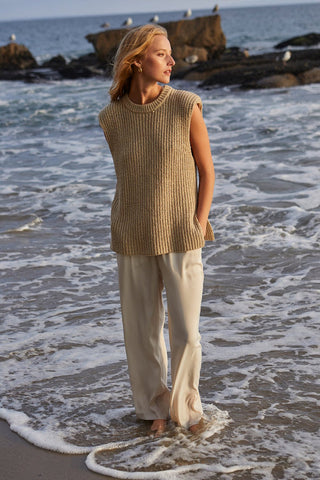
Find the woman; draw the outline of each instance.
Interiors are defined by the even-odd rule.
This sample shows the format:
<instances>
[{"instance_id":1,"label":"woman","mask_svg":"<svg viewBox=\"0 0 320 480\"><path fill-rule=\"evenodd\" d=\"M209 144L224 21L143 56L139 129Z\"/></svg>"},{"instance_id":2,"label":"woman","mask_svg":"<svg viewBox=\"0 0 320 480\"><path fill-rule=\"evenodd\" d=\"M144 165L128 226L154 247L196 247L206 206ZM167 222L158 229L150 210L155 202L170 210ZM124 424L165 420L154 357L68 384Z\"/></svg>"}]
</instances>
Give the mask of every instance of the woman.
<instances>
[{"instance_id":1,"label":"woman","mask_svg":"<svg viewBox=\"0 0 320 480\"><path fill-rule=\"evenodd\" d=\"M99 113L99 120L112 154L117 180L116 190L111 211L111 247L117 254L120 294L126 352L136 414L139 418L152 421L151 431L158 435L164 431L169 417L179 425L196 432L203 413L198 388L201 364L201 351L199 325L203 280L201 249L206 241L214 239L208 216L212 200L214 184L214 171L207 132L201 113L201 99L193 93L174 89L168 86L174 62L166 30L159 26L146 25L131 30L121 42L115 58L113 82L110 90L111 102ZM163 335L164 315L161 292L165 286L167 296L169 336L170 340L172 388L170 392L167 386L167 353ZM197 191L197 168L199 173L199 188Z\"/></svg>"}]
</instances>

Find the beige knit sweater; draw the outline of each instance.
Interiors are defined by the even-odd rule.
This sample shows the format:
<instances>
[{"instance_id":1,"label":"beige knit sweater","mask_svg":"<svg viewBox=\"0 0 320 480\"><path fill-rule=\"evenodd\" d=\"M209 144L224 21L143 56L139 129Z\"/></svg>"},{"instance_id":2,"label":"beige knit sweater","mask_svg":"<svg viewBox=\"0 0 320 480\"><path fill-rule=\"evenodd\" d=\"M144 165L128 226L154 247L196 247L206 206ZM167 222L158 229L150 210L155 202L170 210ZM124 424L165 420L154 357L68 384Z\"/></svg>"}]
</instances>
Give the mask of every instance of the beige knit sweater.
<instances>
[{"instance_id":1,"label":"beige knit sweater","mask_svg":"<svg viewBox=\"0 0 320 480\"><path fill-rule=\"evenodd\" d=\"M205 240L214 240L213 230L208 222L205 238L196 215L197 199L197 179L196 166L190 146L190 124L192 111L195 104L202 106L200 97L190 92L174 89L166 85L158 97L153 102L142 105L133 103L127 95L107 105L99 114L99 122L105 134L113 158L117 180L116 191L111 210L111 247L115 252L125 255L157 255L173 252L182 252L203 247Z\"/></svg>"}]
</instances>

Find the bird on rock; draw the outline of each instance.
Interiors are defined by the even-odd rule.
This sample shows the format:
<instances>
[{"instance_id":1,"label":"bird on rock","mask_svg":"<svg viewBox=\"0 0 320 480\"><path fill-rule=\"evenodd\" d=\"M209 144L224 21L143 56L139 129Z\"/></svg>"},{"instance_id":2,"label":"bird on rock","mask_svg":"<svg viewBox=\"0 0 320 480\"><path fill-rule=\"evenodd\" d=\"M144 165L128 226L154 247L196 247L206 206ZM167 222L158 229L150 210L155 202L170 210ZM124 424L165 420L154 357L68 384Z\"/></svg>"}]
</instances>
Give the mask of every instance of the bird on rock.
<instances>
[{"instance_id":1,"label":"bird on rock","mask_svg":"<svg viewBox=\"0 0 320 480\"><path fill-rule=\"evenodd\" d=\"M133 21L131 17L128 17L123 23L122 25L127 26L128 26L132 25Z\"/></svg>"},{"instance_id":2,"label":"bird on rock","mask_svg":"<svg viewBox=\"0 0 320 480\"><path fill-rule=\"evenodd\" d=\"M184 17L187 18L192 16L192 10L190 8L184 13Z\"/></svg>"},{"instance_id":3,"label":"bird on rock","mask_svg":"<svg viewBox=\"0 0 320 480\"><path fill-rule=\"evenodd\" d=\"M185 61L186 62L190 64L194 64L198 61L199 57L198 56L194 54L189 56L184 59Z\"/></svg>"},{"instance_id":4,"label":"bird on rock","mask_svg":"<svg viewBox=\"0 0 320 480\"><path fill-rule=\"evenodd\" d=\"M159 21L159 17L158 15L154 15L150 20L150 22L154 23L158 23Z\"/></svg>"},{"instance_id":5,"label":"bird on rock","mask_svg":"<svg viewBox=\"0 0 320 480\"><path fill-rule=\"evenodd\" d=\"M14 42L16 41L16 35L15 34L11 34L9 38L9 41Z\"/></svg>"},{"instance_id":6,"label":"bird on rock","mask_svg":"<svg viewBox=\"0 0 320 480\"><path fill-rule=\"evenodd\" d=\"M282 58L283 65L284 64L285 64L291 59L291 55L292 56L290 51L288 49L284 54Z\"/></svg>"}]
</instances>

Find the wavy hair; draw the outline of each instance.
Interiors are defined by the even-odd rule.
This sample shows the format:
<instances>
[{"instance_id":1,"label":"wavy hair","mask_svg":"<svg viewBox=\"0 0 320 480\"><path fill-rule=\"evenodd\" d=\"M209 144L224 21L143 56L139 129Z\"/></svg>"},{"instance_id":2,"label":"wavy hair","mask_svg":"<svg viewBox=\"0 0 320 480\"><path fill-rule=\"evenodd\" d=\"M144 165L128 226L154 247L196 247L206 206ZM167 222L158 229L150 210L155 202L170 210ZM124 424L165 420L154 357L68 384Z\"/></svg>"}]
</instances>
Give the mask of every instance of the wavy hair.
<instances>
[{"instance_id":1,"label":"wavy hair","mask_svg":"<svg viewBox=\"0 0 320 480\"><path fill-rule=\"evenodd\" d=\"M128 32L122 40L115 55L113 70L113 82L109 91L112 101L118 100L127 93L129 92L131 81L134 71L133 64L136 59L144 54L156 35L163 35L168 38L166 29L158 25L147 24L143 26L134 28Z\"/></svg>"}]
</instances>

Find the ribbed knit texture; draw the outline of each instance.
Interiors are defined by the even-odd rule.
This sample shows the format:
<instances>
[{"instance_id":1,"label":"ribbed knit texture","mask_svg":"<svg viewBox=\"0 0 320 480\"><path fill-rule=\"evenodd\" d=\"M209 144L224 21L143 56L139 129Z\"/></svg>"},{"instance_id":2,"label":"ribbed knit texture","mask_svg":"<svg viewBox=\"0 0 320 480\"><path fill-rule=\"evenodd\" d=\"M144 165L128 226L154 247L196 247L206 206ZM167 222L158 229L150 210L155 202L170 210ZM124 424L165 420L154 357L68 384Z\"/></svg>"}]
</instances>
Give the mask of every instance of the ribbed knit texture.
<instances>
[{"instance_id":1,"label":"ribbed knit texture","mask_svg":"<svg viewBox=\"0 0 320 480\"><path fill-rule=\"evenodd\" d=\"M201 98L190 92L174 89L166 85L158 97L153 102L141 105L133 103L127 95L105 107L99 114L100 125L104 131L113 158L117 180L116 191L111 210L111 247L115 252L125 255L157 255L173 252L183 252L203 247L205 240L214 240L213 230L208 222L205 238L196 215L197 199L197 183L196 166L190 146L190 124L193 107L197 104L202 107Z\"/></svg>"}]
</instances>

